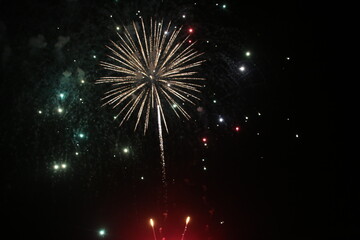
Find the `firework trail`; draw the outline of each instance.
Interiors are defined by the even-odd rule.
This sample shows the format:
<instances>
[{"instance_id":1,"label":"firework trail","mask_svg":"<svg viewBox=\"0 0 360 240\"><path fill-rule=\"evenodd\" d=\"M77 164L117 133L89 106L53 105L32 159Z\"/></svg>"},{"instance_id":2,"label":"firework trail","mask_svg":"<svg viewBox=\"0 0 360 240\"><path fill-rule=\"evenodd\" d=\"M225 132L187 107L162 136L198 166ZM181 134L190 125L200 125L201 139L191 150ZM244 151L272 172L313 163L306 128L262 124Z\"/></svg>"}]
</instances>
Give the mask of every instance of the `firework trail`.
<instances>
[{"instance_id":1,"label":"firework trail","mask_svg":"<svg viewBox=\"0 0 360 240\"><path fill-rule=\"evenodd\" d=\"M181 240L184 240L185 233L187 229L188 224L190 220L190 217L187 217L186 220L186 222L183 233L182 232Z\"/></svg>"},{"instance_id":2,"label":"firework trail","mask_svg":"<svg viewBox=\"0 0 360 240\"><path fill-rule=\"evenodd\" d=\"M196 59L203 54L199 53L192 48L194 43L189 44L188 40L189 36L182 39L179 37L182 27L178 28L171 28L171 21L166 26L161 22L150 20L150 29L146 29L142 18L140 23L132 23L132 33L124 26L123 34L118 33L119 43L111 42L113 46L105 46L112 52L108 56L113 63L102 61L100 64L103 68L117 74L116 76L102 77L95 82L98 84L104 83L111 84L112 89L106 92L102 100L106 100L103 105L111 105L115 108L121 108L116 117L122 116L120 126L132 116L134 116L136 120L134 132L142 122L144 135L149 127L150 116L157 115L158 130L160 145L160 149L162 169L162 181L165 191L164 196L165 202L167 198L166 187L166 173L164 147L162 133L162 127L163 125L168 133L167 123L163 107L168 105L173 111L177 117L182 116L190 120L190 116L181 105L185 103L195 104L193 100L199 100L196 94L200 92L199 88L204 85L199 82L205 79L194 76L198 73L192 69L199 66L205 61Z\"/></svg>"},{"instance_id":3,"label":"firework trail","mask_svg":"<svg viewBox=\"0 0 360 240\"><path fill-rule=\"evenodd\" d=\"M152 229L154 240L157 240L154 227L154 223L153 219L150 219L150 224L152 228Z\"/></svg>"},{"instance_id":4,"label":"firework trail","mask_svg":"<svg viewBox=\"0 0 360 240\"><path fill-rule=\"evenodd\" d=\"M160 151L162 170L162 179L164 195L164 201L165 209L167 209L167 188L166 173L165 154L163 141L162 132L161 120L160 113L160 107L161 106L157 105L157 109L158 109L157 113L158 117L158 127L159 139Z\"/></svg>"}]
</instances>

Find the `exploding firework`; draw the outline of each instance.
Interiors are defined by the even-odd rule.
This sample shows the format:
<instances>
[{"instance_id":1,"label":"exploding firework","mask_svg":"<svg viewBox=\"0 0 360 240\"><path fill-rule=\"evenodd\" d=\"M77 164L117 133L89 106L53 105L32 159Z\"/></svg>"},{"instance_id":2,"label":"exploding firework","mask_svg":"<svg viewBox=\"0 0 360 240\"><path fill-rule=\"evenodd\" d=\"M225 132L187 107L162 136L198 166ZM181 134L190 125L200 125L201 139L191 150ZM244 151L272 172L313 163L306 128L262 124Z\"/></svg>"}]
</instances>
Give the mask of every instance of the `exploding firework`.
<instances>
[{"instance_id":1,"label":"exploding firework","mask_svg":"<svg viewBox=\"0 0 360 240\"><path fill-rule=\"evenodd\" d=\"M133 115L136 115L135 131L141 122L144 122L144 135L148 127L151 112L157 111L168 133L167 121L163 109L164 106L169 106L178 117L182 116L190 120L190 116L180 104L186 102L194 104L193 99L199 100L196 94L203 85L198 83L204 78L195 77L196 73L193 69L201 64L205 60L195 60L203 54L198 52L193 48L194 43L188 44L188 36L181 40L179 36L182 28L175 28L171 29L171 22L164 26L163 21L159 22L151 20L149 31L145 27L142 19L139 25L133 22L132 26L133 34L124 26L124 30L123 34L118 34L120 40L118 44L111 40L112 46L107 46L111 53L108 57L113 60L113 63L105 62L100 63L104 68L118 74L118 76L102 77L95 83L110 83L112 87L111 91L106 92L104 97L105 103L102 105L112 105L114 109L119 106L120 110L117 116L122 116L121 125Z\"/></svg>"},{"instance_id":2,"label":"exploding firework","mask_svg":"<svg viewBox=\"0 0 360 240\"><path fill-rule=\"evenodd\" d=\"M202 54L193 49L194 43L189 44L188 40L189 36L180 39L181 28L171 27L171 22L165 25L163 21L159 22L151 20L149 29L145 28L143 20L139 23L133 22L131 31L124 26L124 31L122 35L118 33L119 43L111 42L111 46L107 46L111 53L108 56L113 62L100 62L101 66L105 69L113 72L115 76L102 77L96 81L97 84L104 83L111 84L112 89L105 93L104 101L103 105L111 105L115 108L120 107L117 117L122 116L121 125L135 115L136 121L134 131L138 128L139 124L143 122L144 135L148 129L150 116L151 115L157 114L157 119L162 169L162 181L166 192L166 183L165 161L162 131L163 125L168 133L167 123L163 107L168 106L174 112L177 117L182 116L190 120L190 115L182 106L183 103L195 104L193 100L200 100L197 96L202 86L201 82L204 78L196 77L197 72L193 68L200 66L204 60L197 60ZM164 193L164 198L166 198L167 193Z\"/></svg>"}]
</instances>

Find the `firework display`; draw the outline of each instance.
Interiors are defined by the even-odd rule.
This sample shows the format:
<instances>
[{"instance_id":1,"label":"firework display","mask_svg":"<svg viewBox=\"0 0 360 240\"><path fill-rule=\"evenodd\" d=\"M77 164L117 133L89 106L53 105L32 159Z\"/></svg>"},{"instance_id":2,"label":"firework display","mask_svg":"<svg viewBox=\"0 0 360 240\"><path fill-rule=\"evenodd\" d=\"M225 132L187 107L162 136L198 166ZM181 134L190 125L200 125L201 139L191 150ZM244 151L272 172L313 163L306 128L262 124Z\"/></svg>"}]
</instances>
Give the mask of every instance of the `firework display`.
<instances>
[{"instance_id":1,"label":"firework display","mask_svg":"<svg viewBox=\"0 0 360 240\"><path fill-rule=\"evenodd\" d=\"M187 120L191 117L182 106L183 102L194 104L193 99L200 99L195 95L204 84L198 82L205 78L195 77L196 72L194 68L200 65L204 60L196 60L203 54L197 52L193 47L194 43L188 44L188 37L180 39L182 27L176 28L172 27L171 23L165 24L161 21L159 22L150 20L150 28L146 28L142 19L140 24L133 22L132 26L134 34L132 36L129 30L124 26L124 35L118 34L121 42L118 44L111 40L112 46L106 46L112 53L108 56L116 63L101 62L101 65L106 69L114 73L120 74L120 76L103 77L95 83L110 83L113 89L106 93L104 106L108 104L121 109L117 116L123 115L120 125L134 114L136 118L135 130L142 119L144 123L144 134L149 126L149 117L152 112L158 109L158 113L161 117L160 120L168 131L166 119L163 108L166 105L171 108L177 116L183 115Z\"/></svg>"},{"instance_id":2,"label":"firework display","mask_svg":"<svg viewBox=\"0 0 360 240\"><path fill-rule=\"evenodd\" d=\"M191 117L182 106L183 102L195 104L191 99L200 99L194 94L199 92L202 85L194 82L198 82L205 79L203 78L195 77L194 68L199 66L205 60L197 60L198 57L203 55L192 48L195 43L187 44L188 36L183 39L179 38L182 28L177 28L171 27L171 23L164 25L163 21L158 22L151 20L149 29L146 29L142 18L140 24L133 22L133 35L131 35L129 30L124 26L124 35L118 34L120 41L120 45L111 40L112 47L106 46L112 52L108 57L115 61L116 64L105 62L101 62L101 66L108 70L121 76L103 77L95 83L110 83L113 90L107 91L103 100L107 100L103 105L112 105L121 109L116 117L123 115L120 125L131 117L134 112L136 116L135 130L142 118L144 122L144 135L148 127L150 115L155 111L157 116L159 141L162 170L163 198L165 211L167 211L167 188L165 155L162 131L162 124L168 132L166 118L163 108L166 104L178 117L183 116L187 119Z\"/></svg>"},{"instance_id":3,"label":"firework display","mask_svg":"<svg viewBox=\"0 0 360 240\"><path fill-rule=\"evenodd\" d=\"M324 4L301 4L297 1L257 3L253 1L163 0L53 1L37 0L33 1L2 1L0 19L0 94L3 106L0 116L0 128L2 192L1 202L4 231L14 239L32 238L58 240L66 239L113 240L117 239L194 240L250 239L254 240L303 239L359 239L356 221L347 221L348 216L354 217L357 206L356 196L348 191L356 189L356 168L336 160L338 145L332 131L336 125L332 102L338 96L325 91L332 85L326 75L331 57L326 56L330 49L324 34L326 28L332 29L334 17Z\"/></svg>"}]
</instances>

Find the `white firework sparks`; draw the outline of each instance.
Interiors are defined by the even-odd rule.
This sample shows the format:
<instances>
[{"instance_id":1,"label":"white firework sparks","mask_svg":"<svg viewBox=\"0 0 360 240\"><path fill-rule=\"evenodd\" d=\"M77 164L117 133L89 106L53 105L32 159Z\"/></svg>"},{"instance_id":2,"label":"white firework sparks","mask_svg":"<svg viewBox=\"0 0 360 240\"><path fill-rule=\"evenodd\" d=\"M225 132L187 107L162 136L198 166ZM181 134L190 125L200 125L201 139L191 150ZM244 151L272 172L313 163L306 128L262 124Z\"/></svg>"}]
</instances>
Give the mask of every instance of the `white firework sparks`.
<instances>
[{"instance_id":1,"label":"white firework sparks","mask_svg":"<svg viewBox=\"0 0 360 240\"><path fill-rule=\"evenodd\" d=\"M112 45L106 47L112 52L108 56L115 63L101 62L101 66L105 69L115 73L119 76L103 77L96 81L97 84L104 83L111 83L112 89L105 93L103 100L107 101L103 105L112 105L114 109L119 106L120 110L116 118L122 115L121 125L133 115L136 115L136 122L134 130L136 130L142 118L144 125L144 135L148 129L150 116L156 110L162 170L162 180L164 192L163 196L166 212L167 210L167 189L165 159L163 139L162 134L162 124L168 133L168 129L163 107L167 104L178 117L182 116L190 120L190 116L180 104L186 102L194 104L193 100L200 100L196 95L204 84L198 84L205 78L195 77L197 73L194 68L200 66L204 60L197 60L198 57L203 55L192 48L194 43L188 44L188 36L179 41L181 28L171 30L171 22L164 26L163 21L159 22L151 20L149 30L146 30L142 19L138 25L133 21L133 35L124 25L124 31L122 35L118 33L120 39L119 44L111 41Z\"/></svg>"},{"instance_id":2,"label":"white firework sparks","mask_svg":"<svg viewBox=\"0 0 360 240\"><path fill-rule=\"evenodd\" d=\"M198 82L205 79L195 76L197 72L193 69L201 64L205 60L196 60L201 54L192 48L194 43L188 44L188 36L179 41L181 28L171 30L171 22L164 26L163 21L159 22L151 20L149 31L145 28L143 20L138 24L132 23L133 31L133 35L125 26L123 34L118 34L120 40L118 44L112 41L112 46L106 46L112 52L108 56L114 63L106 62L100 63L104 68L113 72L119 76L102 77L95 83L110 83L112 87L111 91L106 92L103 100L107 101L102 105L112 105L114 109L119 106L120 110L116 117L122 116L121 125L133 115L136 115L136 122L134 130L136 130L140 122L144 122L144 135L149 125L149 117L153 111L159 110L159 114L167 132L168 130L166 119L164 114L163 107L168 105L178 117L182 116L190 120L190 116L180 104L186 102L194 104L193 99L200 100L196 95L203 85Z\"/></svg>"}]
</instances>

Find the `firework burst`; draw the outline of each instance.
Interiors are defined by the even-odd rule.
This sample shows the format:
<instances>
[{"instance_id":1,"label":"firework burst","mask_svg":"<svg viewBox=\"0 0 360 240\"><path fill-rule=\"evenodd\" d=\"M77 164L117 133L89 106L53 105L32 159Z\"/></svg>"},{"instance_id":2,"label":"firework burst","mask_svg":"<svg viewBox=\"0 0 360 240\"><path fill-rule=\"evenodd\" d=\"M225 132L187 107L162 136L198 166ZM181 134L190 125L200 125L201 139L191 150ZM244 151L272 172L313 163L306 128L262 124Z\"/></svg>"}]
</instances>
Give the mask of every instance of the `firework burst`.
<instances>
[{"instance_id":1,"label":"firework burst","mask_svg":"<svg viewBox=\"0 0 360 240\"><path fill-rule=\"evenodd\" d=\"M121 116L120 126L134 114L136 118L135 131L142 122L144 125L144 135L148 129L150 116L152 112L157 111L161 121L168 133L167 123L163 108L165 105L169 106L178 117L182 116L190 120L190 116L180 104L185 102L195 104L194 101L200 99L195 95L201 91L199 89L204 85L199 83L203 78L195 77L196 73L193 69L201 64L205 60L197 60L202 54L192 48L194 43L188 44L189 35L181 40L179 36L182 28L171 28L171 22L166 25L161 21L159 22L151 20L149 29L145 28L143 20L139 23L132 22L132 30L125 27L122 35L118 33L119 39L119 43L111 42L111 46L105 46L112 52L108 56L114 63L106 62L100 63L103 68L116 74L116 76L102 77L96 81L97 84L104 83L111 83L112 89L105 93L104 101L106 102L102 105L111 105L115 108L120 107L117 117Z\"/></svg>"},{"instance_id":2,"label":"firework burst","mask_svg":"<svg viewBox=\"0 0 360 240\"><path fill-rule=\"evenodd\" d=\"M132 34L124 25L124 31L122 35L118 33L120 40L118 44L111 40L112 46L106 46L112 52L108 56L114 63L104 62L100 63L103 68L117 74L117 76L103 77L96 81L97 84L104 83L111 83L112 89L105 93L104 101L106 102L102 105L112 105L114 109L119 106L120 110L116 117L122 115L121 125L133 115L137 116L134 130L136 130L140 122L144 122L144 135L148 129L150 116L156 110L162 170L163 194L164 199L165 211L167 211L167 187L165 161L164 147L162 133L162 124L168 133L168 129L163 107L168 105L178 117L182 116L190 120L190 116L180 103L188 103L195 104L194 101L200 99L195 95L201 91L199 89L204 85L199 83L203 78L195 77L196 73L193 69L201 64L205 60L197 60L202 54L192 48L194 43L188 44L188 36L180 40L181 27L171 29L171 22L164 26L163 21L159 22L151 20L149 30L145 28L143 20L137 24L132 22Z\"/></svg>"}]
</instances>

